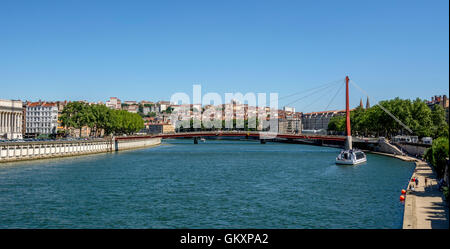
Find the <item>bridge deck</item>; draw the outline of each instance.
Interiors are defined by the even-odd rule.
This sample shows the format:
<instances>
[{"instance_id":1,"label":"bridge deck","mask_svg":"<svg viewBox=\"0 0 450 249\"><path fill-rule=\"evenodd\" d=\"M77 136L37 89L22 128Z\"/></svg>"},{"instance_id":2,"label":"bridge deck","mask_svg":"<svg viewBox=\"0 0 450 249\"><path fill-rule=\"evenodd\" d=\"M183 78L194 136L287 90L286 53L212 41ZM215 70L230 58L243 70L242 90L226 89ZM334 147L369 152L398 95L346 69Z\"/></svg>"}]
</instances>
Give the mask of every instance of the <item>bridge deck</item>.
<instances>
[{"instance_id":1,"label":"bridge deck","mask_svg":"<svg viewBox=\"0 0 450 249\"><path fill-rule=\"evenodd\" d=\"M184 133L176 133L160 134L149 136L137 136L121 137L117 137L116 140L123 140L134 139L156 137L163 138L171 138L208 137L256 137L260 139L285 138L283 139L299 139L314 140L337 141L345 141L345 136L322 135L314 134L273 134L272 138L269 133L269 137L265 136L264 133L254 132L186 132Z\"/></svg>"}]
</instances>

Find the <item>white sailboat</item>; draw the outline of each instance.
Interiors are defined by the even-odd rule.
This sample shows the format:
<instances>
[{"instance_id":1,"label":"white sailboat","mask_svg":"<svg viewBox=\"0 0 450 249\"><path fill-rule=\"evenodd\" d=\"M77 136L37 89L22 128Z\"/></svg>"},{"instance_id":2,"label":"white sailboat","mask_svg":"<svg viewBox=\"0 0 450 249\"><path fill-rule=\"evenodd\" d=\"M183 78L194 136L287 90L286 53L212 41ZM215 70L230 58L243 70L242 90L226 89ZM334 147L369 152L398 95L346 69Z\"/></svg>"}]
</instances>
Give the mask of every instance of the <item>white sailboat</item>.
<instances>
[{"instance_id":1,"label":"white sailboat","mask_svg":"<svg viewBox=\"0 0 450 249\"><path fill-rule=\"evenodd\" d=\"M360 150L352 148L352 140L350 122L349 98L349 86L348 88L349 79L347 75L346 77L346 134L347 134L345 146L345 150L342 150L340 154L336 157L336 164L350 165L354 165L366 162L367 160L366 156L364 152Z\"/></svg>"}]
</instances>

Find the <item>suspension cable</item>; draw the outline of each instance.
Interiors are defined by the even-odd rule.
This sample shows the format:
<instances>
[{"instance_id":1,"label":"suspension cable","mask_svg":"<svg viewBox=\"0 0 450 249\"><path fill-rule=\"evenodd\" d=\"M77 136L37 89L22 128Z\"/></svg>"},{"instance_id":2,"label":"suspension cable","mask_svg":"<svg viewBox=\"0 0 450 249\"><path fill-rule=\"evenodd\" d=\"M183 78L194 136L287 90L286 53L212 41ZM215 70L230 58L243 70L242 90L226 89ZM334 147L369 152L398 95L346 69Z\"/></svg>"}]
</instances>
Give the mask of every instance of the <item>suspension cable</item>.
<instances>
[{"instance_id":1,"label":"suspension cable","mask_svg":"<svg viewBox=\"0 0 450 249\"><path fill-rule=\"evenodd\" d=\"M331 85L337 82L339 82L344 79L337 79L339 80L335 80L324 84L316 87L311 88L307 90L305 90L290 94L289 95L278 98L278 100L287 98L293 96L303 93L306 93L313 90L327 86Z\"/></svg>"},{"instance_id":2,"label":"suspension cable","mask_svg":"<svg viewBox=\"0 0 450 249\"><path fill-rule=\"evenodd\" d=\"M344 83L346 82L344 82L335 94L326 107L325 110L328 110L328 108L332 102L341 90L345 84Z\"/></svg>"},{"instance_id":3,"label":"suspension cable","mask_svg":"<svg viewBox=\"0 0 450 249\"><path fill-rule=\"evenodd\" d=\"M316 90L312 92L294 100L285 105L288 106L301 100L314 95L315 94L322 91L327 88L333 85L339 81L334 81L328 84L322 86L318 88L313 88Z\"/></svg>"},{"instance_id":4,"label":"suspension cable","mask_svg":"<svg viewBox=\"0 0 450 249\"><path fill-rule=\"evenodd\" d=\"M316 103L320 100L325 99L325 96L329 95L327 94L334 92L331 90L335 90L332 88L330 88L330 90L326 92L324 92L326 93L318 97L314 100L313 100L307 105L302 108L305 109ZM339 85L337 85L338 87L339 89Z\"/></svg>"},{"instance_id":5,"label":"suspension cable","mask_svg":"<svg viewBox=\"0 0 450 249\"><path fill-rule=\"evenodd\" d=\"M390 116L407 130L411 133L414 134L412 130L402 122L394 115L385 108L384 108L378 101L376 105L377 105ZM359 90L368 97L370 96L361 88L352 80L349 81ZM376 101L372 98L369 99L373 99L371 100Z\"/></svg>"}]
</instances>

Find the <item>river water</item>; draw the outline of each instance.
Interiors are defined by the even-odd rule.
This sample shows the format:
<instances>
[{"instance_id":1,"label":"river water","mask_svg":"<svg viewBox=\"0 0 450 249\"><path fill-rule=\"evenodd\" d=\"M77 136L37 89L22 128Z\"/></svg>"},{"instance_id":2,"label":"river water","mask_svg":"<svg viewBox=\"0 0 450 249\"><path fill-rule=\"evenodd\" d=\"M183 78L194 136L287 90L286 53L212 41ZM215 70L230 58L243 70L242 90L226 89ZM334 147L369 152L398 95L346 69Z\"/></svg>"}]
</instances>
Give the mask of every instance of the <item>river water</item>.
<instances>
[{"instance_id":1,"label":"river water","mask_svg":"<svg viewBox=\"0 0 450 249\"><path fill-rule=\"evenodd\" d=\"M0 228L320 228L402 228L403 205L399 200L400 190L405 188L414 169L414 164L383 156L368 154L368 163L357 166L339 166L333 163L340 149L296 144L269 143L263 144L253 141L207 140L196 145L190 140L165 140L161 146L115 153L64 158L0 164Z\"/></svg>"}]
</instances>

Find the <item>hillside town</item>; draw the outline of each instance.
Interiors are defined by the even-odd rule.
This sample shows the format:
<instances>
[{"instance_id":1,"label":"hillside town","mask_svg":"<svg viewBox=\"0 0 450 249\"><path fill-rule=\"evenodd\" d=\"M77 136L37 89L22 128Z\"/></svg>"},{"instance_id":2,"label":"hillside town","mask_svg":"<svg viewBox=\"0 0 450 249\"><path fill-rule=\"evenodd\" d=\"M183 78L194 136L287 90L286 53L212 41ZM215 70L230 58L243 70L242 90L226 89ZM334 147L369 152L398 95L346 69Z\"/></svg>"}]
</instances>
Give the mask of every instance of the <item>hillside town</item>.
<instances>
[{"instance_id":1,"label":"hillside town","mask_svg":"<svg viewBox=\"0 0 450 249\"><path fill-rule=\"evenodd\" d=\"M40 137L51 138L66 136L80 138L89 137L91 133L91 128L87 126L75 129L61 125L60 117L62 112L69 101L50 101L40 100L35 102L16 100L0 100L0 139L8 140L36 138ZM145 128L139 131L140 134L151 134L172 133L177 132L176 121L171 119L171 114L181 110L185 106L173 104L168 101L141 101L127 100L123 101L116 97L110 97L106 102L100 102L77 101L90 105L104 105L113 110L124 110L130 113L136 113L142 117ZM345 116L345 110L330 110L306 113L296 111L293 107L285 106L281 109L276 110L278 123L277 132L281 134L317 133L326 134L330 132L328 128L330 121L333 117ZM219 110L222 115L218 119L224 121L226 118L224 110L233 110L233 119L246 121L251 117L256 117L259 108L235 101L215 107L210 105L190 104L187 112L180 112L187 117L180 117L180 119L189 119L203 113L208 109ZM434 96L425 104L432 110L437 104L445 110L446 121L448 124L449 102L447 95ZM370 103L368 97L364 107L362 98L358 107L364 109L370 108ZM255 130L263 130L261 121ZM265 107L265 111L270 111L270 107ZM194 110L201 110L199 113ZM213 118L214 114L209 116Z\"/></svg>"}]
</instances>

